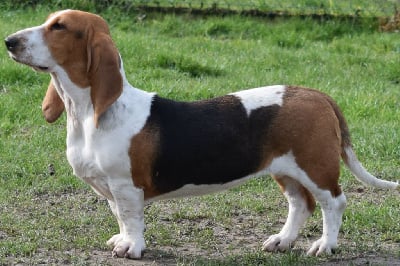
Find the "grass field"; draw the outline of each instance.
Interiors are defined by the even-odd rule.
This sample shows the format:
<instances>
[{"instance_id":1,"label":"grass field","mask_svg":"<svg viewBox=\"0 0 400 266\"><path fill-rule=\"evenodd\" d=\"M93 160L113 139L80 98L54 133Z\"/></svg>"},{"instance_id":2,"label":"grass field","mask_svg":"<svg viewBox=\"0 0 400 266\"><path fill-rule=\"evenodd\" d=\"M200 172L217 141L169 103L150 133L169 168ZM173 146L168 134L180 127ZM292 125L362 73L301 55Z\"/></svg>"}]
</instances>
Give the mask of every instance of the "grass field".
<instances>
[{"instance_id":1,"label":"grass field","mask_svg":"<svg viewBox=\"0 0 400 266\"><path fill-rule=\"evenodd\" d=\"M329 257L311 258L304 255L309 246L322 232L322 218L318 209L301 233L297 247L291 252L276 254L266 254L261 251L261 245L268 235L278 232L285 221L287 204L271 178L258 178L227 192L201 197L155 203L146 208L146 231L147 251L142 262L137 262L111 258L106 240L117 231L117 224L105 201L97 197L89 187L73 176L65 155L65 116L53 125L47 125L41 115L41 101L49 80L47 75L37 73L12 61L3 47L0 55L0 264L34 264L119 265L124 264L235 265L273 265L356 264L400 265L400 193L365 187L353 178L347 170L343 170L341 182L348 199L348 203L339 237L340 246L336 254ZM293 84L317 88L331 95L339 104L348 120L356 152L366 168L374 174L386 179L400 180L400 46L398 34L378 32L378 26L370 21L316 20L295 18L268 20L245 17L200 17L148 14L144 19L133 13L128 15L113 7L101 13L110 24L113 37L122 55L128 79L135 86L177 100L193 100L213 97L241 89L274 84ZM36 9L0 11L0 34L4 37L19 29L41 23L52 9L43 6ZM54 176L49 169L49 165L56 170Z\"/></svg>"},{"instance_id":2,"label":"grass field","mask_svg":"<svg viewBox=\"0 0 400 266\"><path fill-rule=\"evenodd\" d=\"M67 8L95 9L99 10L107 8L111 5L123 6L124 10L129 10L138 8L143 9L151 9L155 8L181 10L197 12L195 10L208 13L223 13L228 10L234 12L241 12L245 13L249 11L253 14L257 13L267 15L267 14L274 15L304 15L308 14L319 15L323 15L365 17L386 17L391 16L394 12L394 8L398 5L398 1L394 0L350 0L346 1L340 0L251 0L225 0L221 1L209 0L99 0L95 1L91 0L65 0L61 1L49 0L43 0L39 1L35 0L30 1L22 0L4 0L0 3L0 7L7 8L29 7L34 4L45 5L49 5Z\"/></svg>"}]
</instances>

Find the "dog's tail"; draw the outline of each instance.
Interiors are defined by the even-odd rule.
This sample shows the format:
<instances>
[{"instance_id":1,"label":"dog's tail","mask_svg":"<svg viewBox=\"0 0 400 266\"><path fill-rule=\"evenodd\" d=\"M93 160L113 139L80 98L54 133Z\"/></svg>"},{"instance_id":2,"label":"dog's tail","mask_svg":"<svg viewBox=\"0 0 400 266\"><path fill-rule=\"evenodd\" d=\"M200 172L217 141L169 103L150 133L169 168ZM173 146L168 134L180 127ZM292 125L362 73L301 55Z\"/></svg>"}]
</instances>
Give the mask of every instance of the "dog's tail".
<instances>
[{"instance_id":1,"label":"dog's tail","mask_svg":"<svg viewBox=\"0 0 400 266\"><path fill-rule=\"evenodd\" d=\"M333 100L329 99L331 105L335 112L336 116L338 119L341 132L341 137L342 141L341 146L342 150L341 152L341 156L345 164L357 179L366 184L375 187L379 188L392 189L400 189L399 183L390 181L383 180L376 177L369 173L362 165L358 159L352 147L352 145L349 130L345 119L338 106Z\"/></svg>"},{"instance_id":2,"label":"dog's tail","mask_svg":"<svg viewBox=\"0 0 400 266\"><path fill-rule=\"evenodd\" d=\"M399 183L380 179L374 176L367 171L358 160L356 155L354 151L351 146L346 146L342 152L342 158L345 164L350 170L357 178L357 179L366 184L374 187L388 189L400 189Z\"/></svg>"}]
</instances>

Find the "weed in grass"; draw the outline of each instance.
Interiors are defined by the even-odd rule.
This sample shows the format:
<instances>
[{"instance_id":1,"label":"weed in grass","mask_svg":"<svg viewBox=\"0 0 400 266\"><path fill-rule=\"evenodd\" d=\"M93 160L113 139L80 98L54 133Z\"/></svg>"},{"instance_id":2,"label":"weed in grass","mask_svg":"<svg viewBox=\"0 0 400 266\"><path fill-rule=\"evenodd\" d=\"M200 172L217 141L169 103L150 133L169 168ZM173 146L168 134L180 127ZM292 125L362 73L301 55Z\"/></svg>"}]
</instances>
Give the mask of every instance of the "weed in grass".
<instances>
[{"instance_id":1,"label":"weed in grass","mask_svg":"<svg viewBox=\"0 0 400 266\"><path fill-rule=\"evenodd\" d=\"M222 71L206 66L200 64L188 58L178 55L173 56L161 54L156 56L156 65L163 68L176 70L182 73L187 74L191 77L197 78L204 76L217 76L221 75Z\"/></svg>"},{"instance_id":2,"label":"weed in grass","mask_svg":"<svg viewBox=\"0 0 400 266\"><path fill-rule=\"evenodd\" d=\"M222 24L224 23L218 24L212 23L206 30L206 35L212 37L223 37L224 35L228 35L231 31L231 27L227 24Z\"/></svg>"}]
</instances>

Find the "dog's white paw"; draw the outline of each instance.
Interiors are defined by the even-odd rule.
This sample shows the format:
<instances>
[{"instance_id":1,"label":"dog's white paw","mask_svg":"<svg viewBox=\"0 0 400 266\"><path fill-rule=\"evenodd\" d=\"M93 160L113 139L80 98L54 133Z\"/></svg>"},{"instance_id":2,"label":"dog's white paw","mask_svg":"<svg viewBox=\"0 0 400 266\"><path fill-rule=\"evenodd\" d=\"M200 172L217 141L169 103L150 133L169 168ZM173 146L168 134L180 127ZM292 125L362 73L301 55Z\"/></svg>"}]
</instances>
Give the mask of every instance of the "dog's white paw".
<instances>
[{"instance_id":1,"label":"dog's white paw","mask_svg":"<svg viewBox=\"0 0 400 266\"><path fill-rule=\"evenodd\" d=\"M323 254L330 255L335 248L337 248L337 244L335 243L330 243L323 238L320 238L320 239L314 242L309 250L308 249L307 255L312 255L319 256Z\"/></svg>"},{"instance_id":2,"label":"dog's white paw","mask_svg":"<svg viewBox=\"0 0 400 266\"><path fill-rule=\"evenodd\" d=\"M277 234L270 236L263 244L262 249L265 251L271 252L280 251L285 251L291 248L293 243L293 240L283 237L279 234Z\"/></svg>"},{"instance_id":3,"label":"dog's white paw","mask_svg":"<svg viewBox=\"0 0 400 266\"><path fill-rule=\"evenodd\" d=\"M140 259L145 248L145 242L143 237L132 240L125 239L119 235L115 235L115 236L111 238L108 242L112 242L116 243L114 248L112 252L112 256L115 257L123 257L133 259Z\"/></svg>"},{"instance_id":4,"label":"dog's white paw","mask_svg":"<svg viewBox=\"0 0 400 266\"><path fill-rule=\"evenodd\" d=\"M115 235L109 239L106 243L108 246L114 247L123 239L123 235L121 234L117 234Z\"/></svg>"}]
</instances>

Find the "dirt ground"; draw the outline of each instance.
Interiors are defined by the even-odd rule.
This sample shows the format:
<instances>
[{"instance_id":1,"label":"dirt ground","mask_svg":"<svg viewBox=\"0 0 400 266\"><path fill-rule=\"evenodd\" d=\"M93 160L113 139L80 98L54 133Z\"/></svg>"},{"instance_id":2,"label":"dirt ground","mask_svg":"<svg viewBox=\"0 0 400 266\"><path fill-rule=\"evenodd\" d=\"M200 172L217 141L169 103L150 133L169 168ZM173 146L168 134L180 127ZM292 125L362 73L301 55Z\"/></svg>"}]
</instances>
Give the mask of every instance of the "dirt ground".
<instances>
[{"instance_id":1,"label":"dirt ground","mask_svg":"<svg viewBox=\"0 0 400 266\"><path fill-rule=\"evenodd\" d=\"M97 251L93 253L93 258L87 261L94 264L110 265L114 266L121 265L147 266L162 265L176 265L176 257L172 254L167 254L163 255L165 251L155 250L148 250L140 261L130 260L118 258L111 258L110 252L101 251ZM360 265L380 265L384 266L387 265L400 266L400 260L392 257L387 257L376 254L370 254L359 257L336 259L329 260L325 262L320 262L315 265L325 265L329 266L340 265L352 265L356 266ZM182 255L188 252L188 257L193 257L192 251L187 248L182 249L184 250L173 251ZM265 259L265 265L268 265L268 261ZM206 257L203 257L204 260Z\"/></svg>"},{"instance_id":2,"label":"dirt ground","mask_svg":"<svg viewBox=\"0 0 400 266\"><path fill-rule=\"evenodd\" d=\"M180 265L193 265L198 260L203 264L209 262L213 264L228 265L225 259L228 256L242 256L247 252L242 249L246 248L250 253L259 252L265 236L260 232L257 226L251 228L251 225L263 221L256 221L262 217L248 217L243 215L236 217L235 226L231 228L224 228L207 219L203 219L199 221L181 220L182 226L188 227L192 226L198 228L212 227L217 240L213 245L212 249L202 249L197 247L195 243L181 239L178 246L169 246L161 245L147 241L147 248L141 260L132 260L121 258L113 258L111 255L111 250L83 250L53 251L39 250L29 258L7 258L6 261L11 265L108 265L112 266L123 265L147 266L148 265L176 265L178 261ZM367 253L363 252L354 252L354 246L348 251L344 251L339 249L339 253L334 255L317 260L315 265L396 265L400 266L400 258L396 258L395 255L384 255L373 251L373 247ZM314 239L307 239L300 237L295 246L293 252L301 254L306 250ZM380 250L384 249L388 251L387 254L398 254L399 245L397 243L389 245L381 246ZM355 245L340 238L340 246L351 245ZM269 265L268 255L260 262L264 265ZM273 264L276 265L276 256Z\"/></svg>"},{"instance_id":3,"label":"dirt ground","mask_svg":"<svg viewBox=\"0 0 400 266\"><path fill-rule=\"evenodd\" d=\"M201 259L202 265L211 258L210 262L218 263L222 265L228 265L223 259L223 254L224 250L220 250L220 254L211 254L192 247L188 244L178 248L174 247L152 248L154 247L147 248L141 260L132 260L121 258L113 258L110 251L98 250L86 251L74 250L66 251L62 253L58 252L39 251L32 257L28 259L19 258L9 258L8 263L3 265L106 265L115 266L122 265L145 266L177 265L177 261L181 261L179 265L186 265L184 261L188 261L188 265L194 265L197 258ZM400 258L372 253L367 254L363 254L351 257L351 256L338 257L334 255L331 259L327 258L315 263L315 265L326 265L330 266L337 265L387 265L400 266ZM269 265L267 256L263 265ZM233 250L229 249L227 253L232 254Z\"/></svg>"},{"instance_id":4,"label":"dirt ground","mask_svg":"<svg viewBox=\"0 0 400 266\"><path fill-rule=\"evenodd\" d=\"M40 249L26 257L14 257L0 258L0 266L5 265L108 265L112 266L123 265L133 265L137 266L152 265L232 265L232 259L240 265L249 265L248 261L255 261L259 265L283 265L281 261L285 261L284 254L264 254L261 250L262 243L268 237L265 233L275 233L279 231L285 222L285 217L272 217L266 226L265 215L240 208L231 210L228 223L206 215L182 216L171 218L176 211L182 208L183 201L160 201L149 207L146 212L148 219L152 215L157 218L151 222L147 221L146 241L147 247L141 260L132 260L121 258L112 258L110 249L91 249L83 250L75 249L60 251L56 246L54 250ZM315 223L309 224L308 229L303 231L296 242L292 252L295 261L294 265L389 265L400 266L400 242L388 242L371 239L368 243L358 243L350 238L358 232L350 232L348 236L339 235L339 248L335 254L313 260L305 258L303 254L320 235L320 219L311 219ZM107 208L106 200L97 200L96 196L79 191L72 196L68 193L64 195L43 195L40 201L46 207L51 207L51 202L61 201L84 202L89 205L94 202ZM209 208L208 203L202 203L195 200L187 199L189 201L186 206L195 206L193 214L204 213L205 208ZM165 239L150 232L159 232L161 227L171 231L171 239ZM203 242L196 236L196 232L203 232L208 231L212 236L207 236ZM275 208L286 208L284 200L278 193L277 197L280 201ZM248 255L256 257L250 260L242 259ZM0 230L0 241L6 237ZM354 193L349 198L357 198L358 194ZM176 229L170 229L173 222ZM95 209L86 211L100 211Z\"/></svg>"}]
</instances>

